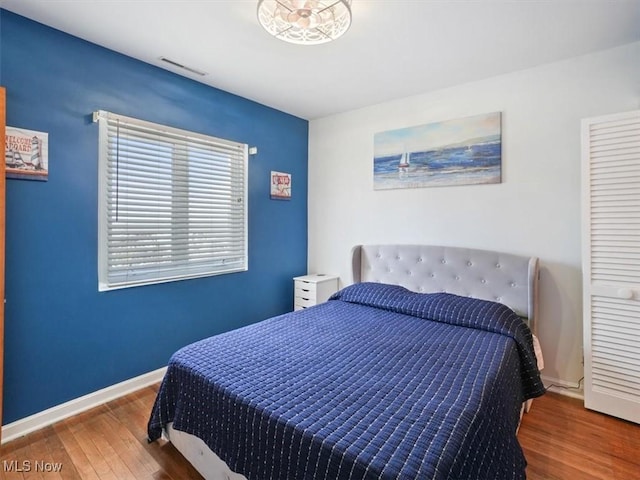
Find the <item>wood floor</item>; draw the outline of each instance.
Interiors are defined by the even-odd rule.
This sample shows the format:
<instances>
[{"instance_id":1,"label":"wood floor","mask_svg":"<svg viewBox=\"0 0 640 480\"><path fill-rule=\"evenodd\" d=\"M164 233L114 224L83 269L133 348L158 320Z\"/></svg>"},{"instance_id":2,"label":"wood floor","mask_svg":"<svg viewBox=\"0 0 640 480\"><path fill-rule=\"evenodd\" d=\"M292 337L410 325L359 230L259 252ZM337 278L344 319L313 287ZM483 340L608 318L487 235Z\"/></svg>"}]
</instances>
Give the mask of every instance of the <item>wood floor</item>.
<instances>
[{"instance_id":1,"label":"wood floor","mask_svg":"<svg viewBox=\"0 0 640 480\"><path fill-rule=\"evenodd\" d=\"M527 480L551 479L590 480L640 480L640 425L584 409L582 401L551 393L547 393L541 398L534 400L531 411L524 415L518 437L528 462Z\"/></svg>"},{"instance_id":2,"label":"wood floor","mask_svg":"<svg viewBox=\"0 0 640 480\"><path fill-rule=\"evenodd\" d=\"M185 480L202 478L169 443L161 441L148 444L146 440L146 423L158 386L152 386L9 443L0 448L0 479L108 479L112 480L141 479ZM580 401L549 393L534 402L531 412L525 416L518 435L528 461L527 476L529 480L549 479L586 480L594 479L611 480L640 480L640 426L586 410Z\"/></svg>"}]
</instances>

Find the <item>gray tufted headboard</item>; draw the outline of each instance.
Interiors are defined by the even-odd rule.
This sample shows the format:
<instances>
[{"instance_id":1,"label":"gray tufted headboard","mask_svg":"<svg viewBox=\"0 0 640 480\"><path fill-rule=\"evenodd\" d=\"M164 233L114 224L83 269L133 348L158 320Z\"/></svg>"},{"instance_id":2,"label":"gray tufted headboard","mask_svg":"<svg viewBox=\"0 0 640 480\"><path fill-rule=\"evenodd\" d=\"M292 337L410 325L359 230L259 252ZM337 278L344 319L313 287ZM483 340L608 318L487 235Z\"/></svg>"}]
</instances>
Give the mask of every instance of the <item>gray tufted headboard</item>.
<instances>
[{"instance_id":1,"label":"gray tufted headboard","mask_svg":"<svg viewBox=\"0 0 640 480\"><path fill-rule=\"evenodd\" d=\"M352 251L352 265L353 283L372 282L400 285L412 291L428 293L433 292L446 292L459 295L500 302L510 307L519 315L528 320L529 325L534 332L537 307L538 273L538 258L528 257L491 251L454 247L419 245L365 245L354 247Z\"/></svg>"}]
</instances>

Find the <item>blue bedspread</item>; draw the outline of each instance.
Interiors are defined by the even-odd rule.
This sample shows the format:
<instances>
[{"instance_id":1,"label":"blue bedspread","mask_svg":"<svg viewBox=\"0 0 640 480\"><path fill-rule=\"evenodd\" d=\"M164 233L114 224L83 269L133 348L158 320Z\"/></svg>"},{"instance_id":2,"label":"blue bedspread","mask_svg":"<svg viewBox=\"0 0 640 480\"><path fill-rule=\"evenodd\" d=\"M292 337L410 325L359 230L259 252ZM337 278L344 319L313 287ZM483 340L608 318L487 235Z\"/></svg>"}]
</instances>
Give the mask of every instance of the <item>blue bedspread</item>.
<instances>
[{"instance_id":1,"label":"blue bedspread","mask_svg":"<svg viewBox=\"0 0 640 480\"><path fill-rule=\"evenodd\" d=\"M174 428L198 436L233 469L251 480L346 479L524 479L526 463L515 434L522 401L545 393L536 366L530 331L516 314L500 304L445 294L417 294L396 286L364 283L345 288L325 304L271 319L189 345L172 356L148 424L149 440L158 439L165 424L174 421Z\"/></svg>"}]
</instances>

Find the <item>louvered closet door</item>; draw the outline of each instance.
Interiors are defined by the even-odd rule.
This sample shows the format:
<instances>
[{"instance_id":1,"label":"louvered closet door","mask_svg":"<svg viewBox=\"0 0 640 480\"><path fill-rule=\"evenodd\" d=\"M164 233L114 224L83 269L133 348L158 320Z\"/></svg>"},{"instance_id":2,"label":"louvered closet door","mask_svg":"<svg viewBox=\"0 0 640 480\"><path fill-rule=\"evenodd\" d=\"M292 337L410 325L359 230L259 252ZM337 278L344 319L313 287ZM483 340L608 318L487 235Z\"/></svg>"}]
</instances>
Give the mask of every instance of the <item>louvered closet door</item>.
<instances>
[{"instance_id":1,"label":"louvered closet door","mask_svg":"<svg viewBox=\"0 0 640 480\"><path fill-rule=\"evenodd\" d=\"M583 120L583 235L585 394L585 407L640 423L640 111Z\"/></svg>"}]
</instances>

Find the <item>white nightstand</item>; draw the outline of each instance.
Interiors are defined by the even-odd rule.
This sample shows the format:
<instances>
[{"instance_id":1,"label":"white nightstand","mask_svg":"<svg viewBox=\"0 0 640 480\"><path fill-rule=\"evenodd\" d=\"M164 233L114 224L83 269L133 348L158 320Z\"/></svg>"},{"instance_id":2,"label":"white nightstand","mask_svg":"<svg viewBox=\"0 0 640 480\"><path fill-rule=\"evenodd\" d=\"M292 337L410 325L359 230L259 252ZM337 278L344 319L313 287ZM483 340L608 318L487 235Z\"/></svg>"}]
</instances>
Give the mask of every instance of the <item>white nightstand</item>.
<instances>
[{"instance_id":1,"label":"white nightstand","mask_svg":"<svg viewBox=\"0 0 640 480\"><path fill-rule=\"evenodd\" d=\"M334 275L314 274L309 275L294 277L294 310L300 310L327 301L330 296L338 290L338 283L339 277Z\"/></svg>"}]
</instances>

